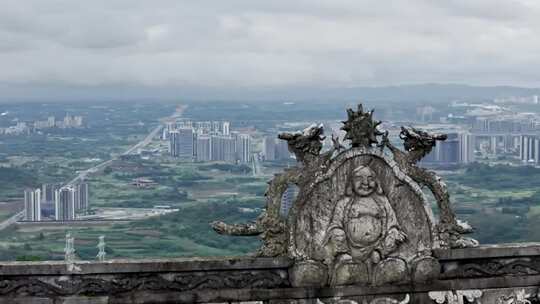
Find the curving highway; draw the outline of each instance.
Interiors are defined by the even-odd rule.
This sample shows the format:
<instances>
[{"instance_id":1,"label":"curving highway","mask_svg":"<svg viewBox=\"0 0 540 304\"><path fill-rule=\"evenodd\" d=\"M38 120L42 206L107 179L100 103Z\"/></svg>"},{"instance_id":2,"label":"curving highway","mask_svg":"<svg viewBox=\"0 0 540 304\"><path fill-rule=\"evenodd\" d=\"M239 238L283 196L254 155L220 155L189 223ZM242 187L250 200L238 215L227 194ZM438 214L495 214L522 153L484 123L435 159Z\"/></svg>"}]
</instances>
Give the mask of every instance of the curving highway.
<instances>
[{"instance_id":1,"label":"curving highway","mask_svg":"<svg viewBox=\"0 0 540 304\"><path fill-rule=\"evenodd\" d=\"M165 122L171 121L182 116L187 106L183 105L179 105L176 109L175 113L168 117L160 119L160 124L153 129L143 140L132 146L124 152L122 154L114 156L110 159L99 164L93 167L80 172L78 173L80 174L66 184L68 185L73 184L79 181L83 181L88 175L99 171L103 169L119 158L122 155L127 155L131 154L139 149L144 147L151 143L151 142L164 126Z\"/></svg>"},{"instance_id":2,"label":"curving highway","mask_svg":"<svg viewBox=\"0 0 540 304\"><path fill-rule=\"evenodd\" d=\"M168 117L160 119L160 124L153 129L143 140L132 146L124 152L122 154L114 156L110 159L99 164L93 167L80 172L76 177L67 183L67 185L76 183L77 181L81 181L85 179L88 175L99 171L103 169L119 158L120 155L128 155L139 149L144 147L151 143L151 142L164 126L165 122L173 121L177 118L181 117L187 106L183 105L179 105L176 109L175 113ZM19 220L23 218L24 214L24 210L19 212L8 219L4 221L0 222L0 231L15 223Z\"/></svg>"}]
</instances>

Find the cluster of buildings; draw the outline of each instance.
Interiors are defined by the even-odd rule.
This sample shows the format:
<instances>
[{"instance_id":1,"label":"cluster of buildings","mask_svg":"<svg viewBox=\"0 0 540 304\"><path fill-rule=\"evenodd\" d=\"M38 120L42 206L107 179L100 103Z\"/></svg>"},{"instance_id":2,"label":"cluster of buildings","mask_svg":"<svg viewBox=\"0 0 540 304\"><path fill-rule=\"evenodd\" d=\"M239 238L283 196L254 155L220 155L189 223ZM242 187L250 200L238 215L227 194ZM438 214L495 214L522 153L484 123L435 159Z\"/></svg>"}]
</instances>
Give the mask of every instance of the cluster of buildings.
<instances>
[{"instance_id":1,"label":"cluster of buildings","mask_svg":"<svg viewBox=\"0 0 540 304\"><path fill-rule=\"evenodd\" d=\"M502 159L520 159L524 164L535 165L540 165L540 120L537 114L531 113L514 113L500 106L482 105L466 105L473 108L460 120L452 122L458 128L451 130L447 140L443 142L438 142L435 148L422 162L429 164L461 164L468 163L481 158L488 159L503 157ZM432 120L430 115L434 112L428 107L417 108L417 114L421 114L428 121ZM449 128L447 123L445 128Z\"/></svg>"},{"instance_id":2,"label":"cluster of buildings","mask_svg":"<svg viewBox=\"0 0 540 304\"><path fill-rule=\"evenodd\" d=\"M539 130L539 126L537 122L533 119L525 117L517 118L519 117L499 117L495 118L491 117L477 117L472 124L472 128L471 131L475 133L493 134L494 133L507 134L511 134L529 132Z\"/></svg>"},{"instance_id":3,"label":"cluster of buildings","mask_svg":"<svg viewBox=\"0 0 540 304\"><path fill-rule=\"evenodd\" d=\"M519 157L522 162L527 164L538 165L540 164L540 136L536 135L523 135L519 137Z\"/></svg>"},{"instance_id":4,"label":"cluster of buildings","mask_svg":"<svg viewBox=\"0 0 540 304\"><path fill-rule=\"evenodd\" d=\"M522 113L509 117L504 116L495 118L485 117L476 118L471 130L475 140L482 143L477 144L482 151L486 151L494 156L503 153L517 155L523 163L528 164L536 165L540 164L540 125L534 117L526 113Z\"/></svg>"},{"instance_id":5,"label":"cluster of buildings","mask_svg":"<svg viewBox=\"0 0 540 304\"><path fill-rule=\"evenodd\" d=\"M179 158L188 161L206 162L211 161L221 161L235 163L248 163L252 161L251 144L251 136L230 130L230 122L212 121L197 122L187 121L180 121L182 122L170 123L164 128L162 138L169 141L169 152L172 157Z\"/></svg>"},{"instance_id":6,"label":"cluster of buildings","mask_svg":"<svg viewBox=\"0 0 540 304\"><path fill-rule=\"evenodd\" d=\"M27 189L24 193L24 221L44 221L48 220L61 221L66 221L75 220L79 214L87 214L89 205L88 200L88 183L78 183L78 184L63 186L56 184L43 184L41 189Z\"/></svg>"},{"instance_id":7,"label":"cluster of buildings","mask_svg":"<svg viewBox=\"0 0 540 304\"><path fill-rule=\"evenodd\" d=\"M433 163L446 165L463 164L469 163L474 161L474 151L475 147L474 138L470 133L464 132L459 133L451 133L447 134L448 138L444 141L437 142L436 146L433 149L426 157L422 159L422 163L427 163L425 164Z\"/></svg>"},{"instance_id":8,"label":"cluster of buildings","mask_svg":"<svg viewBox=\"0 0 540 304\"><path fill-rule=\"evenodd\" d=\"M288 149L288 146L286 141L278 139L277 137L265 136L263 139L263 149L262 153L264 160L268 161L283 160L291 159L291 155Z\"/></svg>"},{"instance_id":9,"label":"cluster of buildings","mask_svg":"<svg viewBox=\"0 0 540 304\"><path fill-rule=\"evenodd\" d=\"M530 96L514 96L502 98L497 98L493 99L494 103L499 103L506 104L510 103L515 104L538 104L539 102L539 96L537 95L534 95Z\"/></svg>"},{"instance_id":10,"label":"cluster of buildings","mask_svg":"<svg viewBox=\"0 0 540 304\"><path fill-rule=\"evenodd\" d=\"M16 125L4 128L0 128L0 135L15 135L30 134L39 130L54 128L59 128L63 129L72 128L79 128L83 126L83 116L77 116L67 115L61 120L56 120L54 116L49 116L47 120L40 121L26 122L17 122Z\"/></svg>"},{"instance_id":11,"label":"cluster of buildings","mask_svg":"<svg viewBox=\"0 0 540 304\"><path fill-rule=\"evenodd\" d=\"M0 135L13 135L30 134L31 132L31 128L29 128L26 122L16 122L18 123L14 126L7 127L3 128L0 128Z\"/></svg>"},{"instance_id":12,"label":"cluster of buildings","mask_svg":"<svg viewBox=\"0 0 540 304\"><path fill-rule=\"evenodd\" d=\"M54 116L49 116L47 120L43 121L34 121L33 125L35 129L60 128L78 128L83 126L83 116L73 116L68 114L61 120L56 120Z\"/></svg>"}]
</instances>

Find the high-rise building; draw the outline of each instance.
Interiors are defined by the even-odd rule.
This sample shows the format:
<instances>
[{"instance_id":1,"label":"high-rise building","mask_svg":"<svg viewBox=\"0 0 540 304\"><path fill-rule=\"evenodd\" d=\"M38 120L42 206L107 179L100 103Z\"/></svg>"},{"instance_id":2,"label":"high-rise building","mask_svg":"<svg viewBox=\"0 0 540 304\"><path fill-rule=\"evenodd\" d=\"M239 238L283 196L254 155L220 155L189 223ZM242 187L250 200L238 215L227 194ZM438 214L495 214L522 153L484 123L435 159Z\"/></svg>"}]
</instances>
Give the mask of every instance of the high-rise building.
<instances>
[{"instance_id":1,"label":"high-rise building","mask_svg":"<svg viewBox=\"0 0 540 304\"><path fill-rule=\"evenodd\" d=\"M169 132L169 151L171 156L174 157L178 157L179 155L178 147L179 147L180 134L179 131L175 130Z\"/></svg>"},{"instance_id":2,"label":"high-rise building","mask_svg":"<svg viewBox=\"0 0 540 304\"><path fill-rule=\"evenodd\" d=\"M198 122L196 123L196 127L198 131L198 133L203 134L210 134L212 130L212 122L208 121L201 121L203 122Z\"/></svg>"},{"instance_id":3,"label":"high-rise building","mask_svg":"<svg viewBox=\"0 0 540 304\"><path fill-rule=\"evenodd\" d=\"M30 190L32 189L28 189L24 191L24 203L25 201L24 219L27 221L41 221L41 189Z\"/></svg>"},{"instance_id":4,"label":"high-rise building","mask_svg":"<svg viewBox=\"0 0 540 304\"><path fill-rule=\"evenodd\" d=\"M200 162L211 161L211 140L210 136L204 135L198 135L196 139L196 161Z\"/></svg>"},{"instance_id":5,"label":"high-rise building","mask_svg":"<svg viewBox=\"0 0 540 304\"><path fill-rule=\"evenodd\" d=\"M210 145L211 145L210 160L214 161L218 161L235 162L236 160L236 144L234 138L227 136L211 136Z\"/></svg>"},{"instance_id":6,"label":"high-rise building","mask_svg":"<svg viewBox=\"0 0 540 304\"><path fill-rule=\"evenodd\" d=\"M60 188L60 184L42 184L41 195L42 193L42 203L54 203L55 193L56 190Z\"/></svg>"},{"instance_id":7,"label":"high-rise building","mask_svg":"<svg viewBox=\"0 0 540 304\"><path fill-rule=\"evenodd\" d=\"M276 141L274 137L266 136L263 140L263 149L264 159L268 161L271 161L276 160L276 149L277 151Z\"/></svg>"},{"instance_id":8,"label":"high-rise building","mask_svg":"<svg viewBox=\"0 0 540 304\"><path fill-rule=\"evenodd\" d=\"M81 116L74 116L72 120L72 127L82 127L83 123L83 117Z\"/></svg>"},{"instance_id":9,"label":"high-rise building","mask_svg":"<svg viewBox=\"0 0 540 304\"><path fill-rule=\"evenodd\" d=\"M68 128L71 127L72 123L72 116L71 116L67 114L64 118L64 120L63 124L64 128Z\"/></svg>"},{"instance_id":10,"label":"high-rise building","mask_svg":"<svg viewBox=\"0 0 540 304\"><path fill-rule=\"evenodd\" d=\"M179 140L177 141L178 145L178 157L184 159L188 160L192 160L194 155L194 133L192 128L180 128L177 130L179 133Z\"/></svg>"},{"instance_id":11,"label":"high-rise building","mask_svg":"<svg viewBox=\"0 0 540 304\"><path fill-rule=\"evenodd\" d=\"M540 163L540 139L537 137L535 137L533 143L533 148L534 152L535 152L533 157L535 165Z\"/></svg>"},{"instance_id":12,"label":"high-rise building","mask_svg":"<svg viewBox=\"0 0 540 304\"><path fill-rule=\"evenodd\" d=\"M75 211L78 212L85 214L87 213L89 205L88 202L88 184L86 183L81 183L73 186L75 191Z\"/></svg>"},{"instance_id":13,"label":"high-rise building","mask_svg":"<svg viewBox=\"0 0 540 304\"><path fill-rule=\"evenodd\" d=\"M230 136L226 136L228 137L224 137L224 161L229 162L235 162L236 160L236 144L235 139Z\"/></svg>"},{"instance_id":14,"label":"high-rise building","mask_svg":"<svg viewBox=\"0 0 540 304\"><path fill-rule=\"evenodd\" d=\"M536 136L532 135L520 135L520 141L519 156L522 161L526 163L532 163L530 162L538 163L538 159L540 158L540 140Z\"/></svg>"},{"instance_id":15,"label":"high-rise building","mask_svg":"<svg viewBox=\"0 0 540 304\"><path fill-rule=\"evenodd\" d=\"M277 140L276 144L276 148L275 157L277 160L286 160L291 158L291 154L288 148L288 145L286 141L284 140Z\"/></svg>"},{"instance_id":16,"label":"high-rise building","mask_svg":"<svg viewBox=\"0 0 540 304\"><path fill-rule=\"evenodd\" d=\"M218 121L213 121L212 124L212 130L211 130L213 134L221 134L222 132L222 123Z\"/></svg>"},{"instance_id":17,"label":"high-rise building","mask_svg":"<svg viewBox=\"0 0 540 304\"><path fill-rule=\"evenodd\" d=\"M176 122L176 127L179 128L193 128L193 122L190 120L181 120Z\"/></svg>"},{"instance_id":18,"label":"high-rise building","mask_svg":"<svg viewBox=\"0 0 540 304\"><path fill-rule=\"evenodd\" d=\"M180 128L170 132L169 137L170 135L169 150L171 156L181 158L187 160L192 160L194 155L194 134L192 128Z\"/></svg>"},{"instance_id":19,"label":"high-rise building","mask_svg":"<svg viewBox=\"0 0 540 304\"><path fill-rule=\"evenodd\" d=\"M239 162L242 163L249 163L251 160L251 137L247 134L241 134L238 136L237 143L237 157Z\"/></svg>"},{"instance_id":20,"label":"high-rise building","mask_svg":"<svg viewBox=\"0 0 540 304\"><path fill-rule=\"evenodd\" d=\"M58 184L43 184L42 186L41 193L42 197L41 198L41 205L42 217L53 217L55 213L55 192L62 186Z\"/></svg>"},{"instance_id":21,"label":"high-rise building","mask_svg":"<svg viewBox=\"0 0 540 304\"><path fill-rule=\"evenodd\" d=\"M439 147L439 157L438 162L446 164L455 164L459 163L460 152L460 148L459 137L457 133L451 133L446 135L449 137L444 141L438 142L437 144Z\"/></svg>"},{"instance_id":22,"label":"high-rise building","mask_svg":"<svg viewBox=\"0 0 540 304\"><path fill-rule=\"evenodd\" d=\"M47 121L49 129L50 128L54 128L56 124L55 117L53 116L49 116Z\"/></svg>"},{"instance_id":23,"label":"high-rise building","mask_svg":"<svg viewBox=\"0 0 540 304\"><path fill-rule=\"evenodd\" d=\"M477 117L473 123L472 128L474 132L487 133L520 133L533 131L538 129L534 120L530 118L523 118L507 117L494 119L492 118L481 117Z\"/></svg>"},{"instance_id":24,"label":"high-rise building","mask_svg":"<svg viewBox=\"0 0 540 304\"><path fill-rule=\"evenodd\" d=\"M475 148L474 138L471 134L467 133L461 133L457 136L459 136L459 149L460 153L459 162L462 163L470 163L474 161L474 146Z\"/></svg>"},{"instance_id":25,"label":"high-rise building","mask_svg":"<svg viewBox=\"0 0 540 304\"><path fill-rule=\"evenodd\" d=\"M214 161L224 161L225 159L225 138L222 136L211 136L211 142L210 140L211 146L211 160Z\"/></svg>"},{"instance_id":26,"label":"high-rise building","mask_svg":"<svg viewBox=\"0 0 540 304\"><path fill-rule=\"evenodd\" d=\"M474 137L468 133L449 133L447 139L444 141L437 142L436 145L428 155L422 159L422 163L456 164L474 162Z\"/></svg>"},{"instance_id":27,"label":"high-rise building","mask_svg":"<svg viewBox=\"0 0 540 304\"><path fill-rule=\"evenodd\" d=\"M222 130L222 134L225 136L229 136L230 134L230 122L226 121L224 123L223 121Z\"/></svg>"},{"instance_id":28,"label":"high-rise building","mask_svg":"<svg viewBox=\"0 0 540 304\"><path fill-rule=\"evenodd\" d=\"M63 187L58 190L56 190L55 195L55 221L66 221L75 219L75 196L76 190L72 187Z\"/></svg>"},{"instance_id":29,"label":"high-rise building","mask_svg":"<svg viewBox=\"0 0 540 304\"><path fill-rule=\"evenodd\" d=\"M175 130L176 130L176 126L177 126L175 122L167 122L163 129L162 135L162 139L164 140L168 140L170 137L170 133Z\"/></svg>"}]
</instances>

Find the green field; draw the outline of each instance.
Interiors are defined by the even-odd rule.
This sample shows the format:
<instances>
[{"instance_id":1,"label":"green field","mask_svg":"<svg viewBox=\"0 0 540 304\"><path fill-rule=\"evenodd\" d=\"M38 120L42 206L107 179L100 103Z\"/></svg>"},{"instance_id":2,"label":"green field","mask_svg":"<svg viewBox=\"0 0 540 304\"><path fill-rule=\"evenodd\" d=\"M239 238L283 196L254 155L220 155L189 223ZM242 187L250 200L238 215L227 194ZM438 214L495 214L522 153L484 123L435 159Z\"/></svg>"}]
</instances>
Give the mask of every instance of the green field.
<instances>
[{"instance_id":1,"label":"green field","mask_svg":"<svg viewBox=\"0 0 540 304\"><path fill-rule=\"evenodd\" d=\"M69 231L76 239L76 247L80 259L93 259L97 251L96 247L98 236L105 234L109 258L181 257L186 256L241 255L254 251L258 243L256 238L236 238L217 235L209 226L210 221L223 220L230 222L243 222L255 220L264 204L263 194L266 187L266 178L256 178L251 175L249 167L222 163L204 164L188 163L166 158L157 158L153 161L129 160L117 160L102 174L98 174L88 179L90 186L90 200L93 208L106 207L150 208L156 205L167 205L181 210L174 213L128 223L113 224L101 226L79 227L18 226L4 231L0 237L0 242L4 249L1 257L5 259L59 259L63 257L63 250L65 243L65 234ZM133 179L140 177L151 178L159 184L153 189L138 188L130 184Z\"/></svg>"},{"instance_id":2,"label":"green field","mask_svg":"<svg viewBox=\"0 0 540 304\"><path fill-rule=\"evenodd\" d=\"M257 216L255 212L244 214L238 211L238 206L260 206L260 202L244 201L230 201L222 203L205 203L180 210L179 212L151 219L127 223L106 225L99 227L67 227L17 226L4 231L0 237L0 244L3 248L0 255L2 259L12 260L37 259L62 259L66 233L71 233L75 238L75 245L78 257L85 260L93 260L97 252L97 242L100 235L106 236L108 258L133 258L203 256L241 255L254 251L259 241L253 237L239 238L220 236L211 230L209 223L218 218L233 222L253 220Z\"/></svg>"},{"instance_id":3,"label":"green field","mask_svg":"<svg viewBox=\"0 0 540 304\"><path fill-rule=\"evenodd\" d=\"M540 223L540 169L529 167L501 166L503 165L492 166L475 163L462 170L451 172L444 172L443 177L447 182L452 198L453 205L460 219L468 221L475 228L475 232L472 236L476 238L482 243L535 242L540 241L540 232L537 228Z\"/></svg>"}]
</instances>

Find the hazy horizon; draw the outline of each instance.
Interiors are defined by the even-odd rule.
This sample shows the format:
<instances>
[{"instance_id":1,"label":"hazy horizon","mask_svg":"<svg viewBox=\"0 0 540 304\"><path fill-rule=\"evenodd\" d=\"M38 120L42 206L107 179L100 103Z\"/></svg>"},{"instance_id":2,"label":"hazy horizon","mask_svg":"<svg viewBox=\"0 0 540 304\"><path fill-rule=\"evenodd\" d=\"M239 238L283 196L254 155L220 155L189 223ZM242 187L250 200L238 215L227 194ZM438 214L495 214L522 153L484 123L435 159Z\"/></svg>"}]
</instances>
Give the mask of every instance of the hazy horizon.
<instances>
[{"instance_id":1,"label":"hazy horizon","mask_svg":"<svg viewBox=\"0 0 540 304\"><path fill-rule=\"evenodd\" d=\"M156 87L134 86L96 86L4 85L0 84L0 104L19 102L70 102L79 101L83 102L130 101L173 101L177 102L200 101L236 101L240 102L259 101L325 101L329 102L338 101L378 100L393 101L426 101L447 102L452 100L469 99L477 101L500 97L540 95L540 88L536 87L501 86L476 86L464 84L438 83L426 83L422 84L410 84L387 86L326 87L291 86L273 87L249 87L245 88L227 87Z\"/></svg>"}]
</instances>

